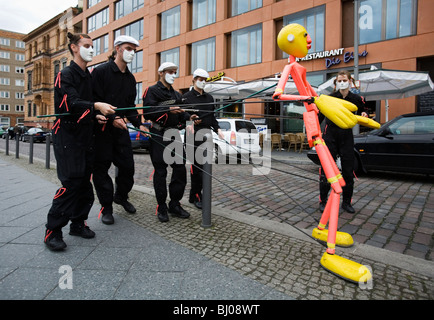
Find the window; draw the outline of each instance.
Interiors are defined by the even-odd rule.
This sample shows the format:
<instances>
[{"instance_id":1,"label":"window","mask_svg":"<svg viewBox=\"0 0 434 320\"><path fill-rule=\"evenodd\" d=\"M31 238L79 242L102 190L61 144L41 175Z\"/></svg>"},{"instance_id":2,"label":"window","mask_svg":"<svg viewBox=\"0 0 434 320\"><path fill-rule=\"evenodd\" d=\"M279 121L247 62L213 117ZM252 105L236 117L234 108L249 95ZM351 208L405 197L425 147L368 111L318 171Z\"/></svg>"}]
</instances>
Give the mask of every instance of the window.
<instances>
[{"instance_id":1,"label":"window","mask_svg":"<svg viewBox=\"0 0 434 320\"><path fill-rule=\"evenodd\" d=\"M6 117L0 117L0 126L3 127L9 127L10 125L10 118Z\"/></svg>"},{"instance_id":2,"label":"window","mask_svg":"<svg viewBox=\"0 0 434 320\"><path fill-rule=\"evenodd\" d=\"M1 51L0 52L0 58L9 59L10 59L10 54L9 52Z\"/></svg>"},{"instance_id":3,"label":"window","mask_svg":"<svg viewBox=\"0 0 434 320\"><path fill-rule=\"evenodd\" d=\"M162 13L161 14L161 40L163 40L180 34L180 6L178 6L173 8Z\"/></svg>"},{"instance_id":4,"label":"window","mask_svg":"<svg viewBox=\"0 0 434 320\"><path fill-rule=\"evenodd\" d=\"M137 40L142 40L144 31L143 20L139 20L139 21L133 23L115 31L115 38L121 35L127 35L132 37L136 39Z\"/></svg>"},{"instance_id":5,"label":"window","mask_svg":"<svg viewBox=\"0 0 434 320\"><path fill-rule=\"evenodd\" d=\"M360 44L364 44L379 41L414 35L416 34L417 6L417 0L360 0L359 15L359 40Z\"/></svg>"},{"instance_id":6,"label":"window","mask_svg":"<svg viewBox=\"0 0 434 320\"><path fill-rule=\"evenodd\" d=\"M24 93L22 92L16 92L15 94L15 98L18 99L24 99Z\"/></svg>"},{"instance_id":7,"label":"window","mask_svg":"<svg viewBox=\"0 0 434 320\"><path fill-rule=\"evenodd\" d=\"M23 48L24 50L25 46L25 42L17 40L15 42L15 46L18 48Z\"/></svg>"},{"instance_id":8,"label":"window","mask_svg":"<svg viewBox=\"0 0 434 320\"><path fill-rule=\"evenodd\" d=\"M96 56L100 54L104 53L108 51L108 34L107 34L103 36L94 40L93 39L94 55Z\"/></svg>"},{"instance_id":9,"label":"window","mask_svg":"<svg viewBox=\"0 0 434 320\"><path fill-rule=\"evenodd\" d=\"M234 16L256 9L262 7L262 0L232 0L232 16Z\"/></svg>"},{"instance_id":10,"label":"window","mask_svg":"<svg viewBox=\"0 0 434 320\"><path fill-rule=\"evenodd\" d=\"M15 57L16 61L25 61L25 55L23 54L15 54Z\"/></svg>"},{"instance_id":11,"label":"window","mask_svg":"<svg viewBox=\"0 0 434 320\"><path fill-rule=\"evenodd\" d=\"M108 24L109 20L109 8L108 8L103 9L103 10L88 18L87 22L88 26L88 33L92 32Z\"/></svg>"},{"instance_id":12,"label":"window","mask_svg":"<svg viewBox=\"0 0 434 320\"><path fill-rule=\"evenodd\" d=\"M4 38L0 38L0 45L6 46L10 46L10 39Z\"/></svg>"},{"instance_id":13,"label":"window","mask_svg":"<svg viewBox=\"0 0 434 320\"><path fill-rule=\"evenodd\" d=\"M143 70L143 51L139 51L135 53L134 58L132 62L128 64L128 69L129 69L131 73L135 73L140 72Z\"/></svg>"},{"instance_id":14,"label":"window","mask_svg":"<svg viewBox=\"0 0 434 320\"><path fill-rule=\"evenodd\" d=\"M24 106L22 105L16 105L15 107L15 111L18 112L24 112Z\"/></svg>"},{"instance_id":15,"label":"window","mask_svg":"<svg viewBox=\"0 0 434 320\"><path fill-rule=\"evenodd\" d=\"M192 44L191 57L191 75L197 68L201 68L207 71L215 71L215 38L211 38L205 40L199 41Z\"/></svg>"},{"instance_id":16,"label":"window","mask_svg":"<svg viewBox=\"0 0 434 320\"><path fill-rule=\"evenodd\" d=\"M193 0L193 15L192 28L195 29L202 27L209 24L215 23L216 19L216 0Z\"/></svg>"},{"instance_id":17,"label":"window","mask_svg":"<svg viewBox=\"0 0 434 320\"><path fill-rule=\"evenodd\" d=\"M8 65L0 65L0 71L3 72L10 72L10 66Z\"/></svg>"},{"instance_id":18,"label":"window","mask_svg":"<svg viewBox=\"0 0 434 320\"><path fill-rule=\"evenodd\" d=\"M297 23L305 27L312 40L311 49L307 52L318 52L324 50L324 42L325 36L324 32L325 28L325 6L320 6L315 8L307 10L294 14L283 17L283 25L285 26L292 23ZM287 58L289 54L283 53L283 58Z\"/></svg>"},{"instance_id":19,"label":"window","mask_svg":"<svg viewBox=\"0 0 434 320\"><path fill-rule=\"evenodd\" d=\"M236 67L251 64L260 63L262 60L262 24L252 26L232 32L231 37L231 67Z\"/></svg>"},{"instance_id":20,"label":"window","mask_svg":"<svg viewBox=\"0 0 434 320\"><path fill-rule=\"evenodd\" d=\"M88 0L88 8L90 8L100 2L102 1L100 0Z\"/></svg>"},{"instance_id":21,"label":"window","mask_svg":"<svg viewBox=\"0 0 434 320\"><path fill-rule=\"evenodd\" d=\"M24 80L22 79L16 79L15 82L15 86L24 86Z\"/></svg>"},{"instance_id":22,"label":"window","mask_svg":"<svg viewBox=\"0 0 434 320\"><path fill-rule=\"evenodd\" d=\"M129 14L143 7L144 7L144 0L122 0L115 3L115 20L116 20Z\"/></svg>"},{"instance_id":23,"label":"window","mask_svg":"<svg viewBox=\"0 0 434 320\"><path fill-rule=\"evenodd\" d=\"M15 73L24 74L24 67L15 67Z\"/></svg>"},{"instance_id":24,"label":"window","mask_svg":"<svg viewBox=\"0 0 434 320\"><path fill-rule=\"evenodd\" d=\"M0 111L9 111L10 107L8 104L1 104L0 107Z\"/></svg>"},{"instance_id":25,"label":"window","mask_svg":"<svg viewBox=\"0 0 434 320\"><path fill-rule=\"evenodd\" d=\"M140 83L136 83L136 90L137 94L136 95L135 104L141 104L143 103L142 96L142 82L138 82Z\"/></svg>"},{"instance_id":26,"label":"window","mask_svg":"<svg viewBox=\"0 0 434 320\"><path fill-rule=\"evenodd\" d=\"M179 67L179 48L173 48L175 49L168 50L160 53L160 65L165 62L171 62L175 64ZM179 70L178 68L177 77L179 76Z\"/></svg>"},{"instance_id":27,"label":"window","mask_svg":"<svg viewBox=\"0 0 434 320\"><path fill-rule=\"evenodd\" d=\"M10 85L10 78L0 78L0 85Z\"/></svg>"},{"instance_id":28,"label":"window","mask_svg":"<svg viewBox=\"0 0 434 320\"><path fill-rule=\"evenodd\" d=\"M0 91L0 98L9 98L10 96L10 92L8 91Z\"/></svg>"}]
</instances>

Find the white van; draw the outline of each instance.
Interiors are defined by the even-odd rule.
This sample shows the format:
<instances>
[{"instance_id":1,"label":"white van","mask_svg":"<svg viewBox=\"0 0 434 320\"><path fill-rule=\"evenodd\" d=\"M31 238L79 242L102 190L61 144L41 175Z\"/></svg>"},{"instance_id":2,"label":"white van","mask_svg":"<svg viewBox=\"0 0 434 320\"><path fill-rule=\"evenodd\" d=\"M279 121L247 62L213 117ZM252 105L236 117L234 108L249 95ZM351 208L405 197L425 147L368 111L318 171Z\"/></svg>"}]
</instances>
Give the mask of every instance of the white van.
<instances>
[{"instance_id":1,"label":"white van","mask_svg":"<svg viewBox=\"0 0 434 320\"><path fill-rule=\"evenodd\" d=\"M226 159L229 159L229 163L233 164L237 163L237 159L241 159L241 163L248 163L251 154L258 155L261 149L259 143L259 134L254 124L250 120L239 119L223 118L217 120L222 131L225 137L225 141L221 140L216 133L213 132L214 151L214 158L216 163L226 163Z\"/></svg>"}]
</instances>

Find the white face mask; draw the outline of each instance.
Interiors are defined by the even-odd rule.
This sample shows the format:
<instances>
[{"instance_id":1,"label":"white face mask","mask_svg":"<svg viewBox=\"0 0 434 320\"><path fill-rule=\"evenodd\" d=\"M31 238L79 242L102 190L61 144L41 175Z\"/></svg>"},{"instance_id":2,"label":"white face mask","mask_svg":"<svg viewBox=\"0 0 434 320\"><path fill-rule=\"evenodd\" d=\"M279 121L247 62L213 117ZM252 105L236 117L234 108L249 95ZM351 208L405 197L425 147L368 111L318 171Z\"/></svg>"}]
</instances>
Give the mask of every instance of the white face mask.
<instances>
[{"instance_id":1,"label":"white face mask","mask_svg":"<svg viewBox=\"0 0 434 320\"><path fill-rule=\"evenodd\" d=\"M80 46L80 55L83 60L87 62L91 62L93 58L93 54L94 52L93 47L86 48L82 46Z\"/></svg>"},{"instance_id":2,"label":"white face mask","mask_svg":"<svg viewBox=\"0 0 434 320\"><path fill-rule=\"evenodd\" d=\"M165 76L165 80L168 84L172 85L173 84L176 77L176 74L172 74L166 73Z\"/></svg>"},{"instance_id":3,"label":"white face mask","mask_svg":"<svg viewBox=\"0 0 434 320\"><path fill-rule=\"evenodd\" d=\"M340 90L344 90L348 88L349 88L349 81L345 81L347 82L337 82L336 84L336 88Z\"/></svg>"},{"instance_id":4,"label":"white face mask","mask_svg":"<svg viewBox=\"0 0 434 320\"><path fill-rule=\"evenodd\" d=\"M207 81L203 81L197 80L196 83L197 88L201 89L202 90L204 89L206 82Z\"/></svg>"},{"instance_id":5,"label":"white face mask","mask_svg":"<svg viewBox=\"0 0 434 320\"><path fill-rule=\"evenodd\" d=\"M125 63L131 63L133 61L135 53L134 50L129 51L125 50L123 52L123 59Z\"/></svg>"}]
</instances>

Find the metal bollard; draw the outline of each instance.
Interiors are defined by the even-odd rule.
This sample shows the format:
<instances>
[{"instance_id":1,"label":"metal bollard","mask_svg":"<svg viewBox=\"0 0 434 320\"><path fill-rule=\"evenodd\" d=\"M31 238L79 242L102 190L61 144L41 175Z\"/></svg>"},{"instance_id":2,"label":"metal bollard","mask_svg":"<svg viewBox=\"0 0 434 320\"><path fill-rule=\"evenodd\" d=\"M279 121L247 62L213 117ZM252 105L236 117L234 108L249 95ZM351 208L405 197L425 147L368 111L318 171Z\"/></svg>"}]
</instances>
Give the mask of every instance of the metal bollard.
<instances>
[{"instance_id":1,"label":"metal bollard","mask_svg":"<svg viewBox=\"0 0 434 320\"><path fill-rule=\"evenodd\" d=\"M45 164L46 169L50 169L50 149L51 135L48 134L46 137L46 166Z\"/></svg>"},{"instance_id":2,"label":"metal bollard","mask_svg":"<svg viewBox=\"0 0 434 320\"><path fill-rule=\"evenodd\" d=\"M201 227L208 228L212 226L211 221L211 205L212 173L213 146L213 141L212 136L209 132L205 135L206 141L206 153L205 160L203 166L203 173L202 177L203 183L202 208L202 220Z\"/></svg>"},{"instance_id":3,"label":"metal bollard","mask_svg":"<svg viewBox=\"0 0 434 320\"><path fill-rule=\"evenodd\" d=\"M5 154L8 155L9 155L9 133L6 133L5 139L6 139Z\"/></svg>"},{"instance_id":4,"label":"metal bollard","mask_svg":"<svg viewBox=\"0 0 434 320\"><path fill-rule=\"evenodd\" d=\"M16 143L16 147L15 158L17 158L18 160L19 156L19 142L20 138L18 132L15 136Z\"/></svg>"},{"instance_id":5,"label":"metal bollard","mask_svg":"<svg viewBox=\"0 0 434 320\"><path fill-rule=\"evenodd\" d=\"M29 143L29 164L33 164L33 158L34 144L34 140L32 136L30 136Z\"/></svg>"}]
</instances>

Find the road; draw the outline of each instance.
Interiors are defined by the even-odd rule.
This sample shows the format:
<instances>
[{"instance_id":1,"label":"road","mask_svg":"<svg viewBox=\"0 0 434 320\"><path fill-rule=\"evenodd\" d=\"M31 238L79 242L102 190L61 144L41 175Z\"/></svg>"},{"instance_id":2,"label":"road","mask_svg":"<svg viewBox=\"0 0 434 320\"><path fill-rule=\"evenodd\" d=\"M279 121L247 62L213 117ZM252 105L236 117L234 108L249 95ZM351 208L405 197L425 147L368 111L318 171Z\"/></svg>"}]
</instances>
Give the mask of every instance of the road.
<instances>
[{"instance_id":1,"label":"road","mask_svg":"<svg viewBox=\"0 0 434 320\"><path fill-rule=\"evenodd\" d=\"M350 233L356 242L362 243L432 261L434 257L433 249L434 245L434 179L425 175L372 172L356 178L353 200L353 205L356 210L356 214L341 212L339 219L339 230ZM318 166L309 161L304 153L272 151L271 171L267 174L261 175L252 174L254 166L247 164L221 164L213 166L212 195L213 206L219 207L296 226L297 228L310 230L315 227L321 215L318 209ZM152 189L152 180L150 179L153 169L148 153L136 153L134 157L136 165L135 184ZM34 143L34 159L45 159L45 143ZM25 157L29 151L29 143L20 143L20 156ZM15 141L11 139L9 149L11 156L15 155ZM183 198L188 200L188 192L190 188L190 178ZM0 150L5 150L5 140L0 139ZM51 147L51 160L54 166L55 159ZM259 164L257 168L268 169ZM169 168L168 181L171 172ZM266 157L261 160L270 160Z\"/></svg>"}]
</instances>

